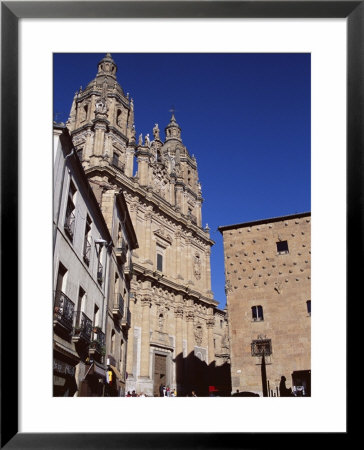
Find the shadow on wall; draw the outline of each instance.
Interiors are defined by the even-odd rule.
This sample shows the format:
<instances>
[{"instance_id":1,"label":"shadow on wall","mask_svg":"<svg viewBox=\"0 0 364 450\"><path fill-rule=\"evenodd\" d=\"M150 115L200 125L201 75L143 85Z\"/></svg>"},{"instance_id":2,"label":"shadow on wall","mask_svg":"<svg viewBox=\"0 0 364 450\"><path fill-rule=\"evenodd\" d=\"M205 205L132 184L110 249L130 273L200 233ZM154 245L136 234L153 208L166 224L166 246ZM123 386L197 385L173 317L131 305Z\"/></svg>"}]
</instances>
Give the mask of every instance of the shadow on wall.
<instances>
[{"instance_id":1,"label":"shadow on wall","mask_svg":"<svg viewBox=\"0 0 364 450\"><path fill-rule=\"evenodd\" d=\"M196 395L200 397L217 396L231 396L231 383L230 364L226 363L217 367L214 361L209 365L195 356L192 351L187 357L183 357L183 354L179 354L174 360L176 364L177 396L190 396L192 391L195 391ZM209 388L210 386L215 388L213 392Z\"/></svg>"}]
</instances>

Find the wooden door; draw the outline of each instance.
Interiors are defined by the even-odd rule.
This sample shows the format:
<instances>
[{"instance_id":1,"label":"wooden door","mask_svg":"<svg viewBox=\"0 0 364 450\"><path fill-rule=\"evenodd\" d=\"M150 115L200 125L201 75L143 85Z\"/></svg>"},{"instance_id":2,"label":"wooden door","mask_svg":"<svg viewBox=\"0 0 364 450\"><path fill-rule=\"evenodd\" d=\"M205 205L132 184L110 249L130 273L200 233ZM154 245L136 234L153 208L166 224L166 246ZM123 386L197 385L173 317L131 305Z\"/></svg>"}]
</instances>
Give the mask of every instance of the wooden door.
<instances>
[{"instance_id":1,"label":"wooden door","mask_svg":"<svg viewBox=\"0 0 364 450\"><path fill-rule=\"evenodd\" d=\"M162 385L166 385L166 355L163 355L155 354L154 358L154 388L153 392L154 396L160 396L160 392L159 391L161 383Z\"/></svg>"}]
</instances>

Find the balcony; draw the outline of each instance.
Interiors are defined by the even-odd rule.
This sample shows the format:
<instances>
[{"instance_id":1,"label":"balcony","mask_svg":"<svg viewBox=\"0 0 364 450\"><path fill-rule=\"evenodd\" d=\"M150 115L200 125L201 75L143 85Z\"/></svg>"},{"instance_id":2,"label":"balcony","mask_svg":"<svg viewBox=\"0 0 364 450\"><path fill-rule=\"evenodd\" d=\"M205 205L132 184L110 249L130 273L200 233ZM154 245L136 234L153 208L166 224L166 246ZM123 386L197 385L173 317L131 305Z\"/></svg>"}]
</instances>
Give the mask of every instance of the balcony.
<instances>
[{"instance_id":1,"label":"balcony","mask_svg":"<svg viewBox=\"0 0 364 450\"><path fill-rule=\"evenodd\" d=\"M91 245L87 237L85 237L84 244L83 255L83 259L85 263L86 263L88 267L90 263Z\"/></svg>"},{"instance_id":2,"label":"balcony","mask_svg":"<svg viewBox=\"0 0 364 450\"><path fill-rule=\"evenodd\" d=\"M97 276L97 280L100 285L102 285L103 281L103 266L99 261L98 265Z\"/></svg>"},{"instance_id":3,"label":"balcony","mask_svg":"<svg viewBox=\"0 0 364 450\"><path fill-rule=\"evenodd\" d=\"M89 344L91 340L92 330L92 321L82 312L81 311L79 318L78 325L75 326L73 335L72 340L73 342L85 345Z\"/></svg>"},{"instance_id":4,"label":"balcony","mask_svg":"<svg viewBox=\"0 0 364 450\"><path fill-rule=\"evenodd\" d=\"M119 320L123 317L124 307L124 300L121 294L119 292L115 297L115 301L113 307L113 314L115 319Z\"/></svg>"},{"instance_id":5,"label":"balcony","mask_svg":"<svg viewBox=\"0 0 364 450\"><path fill-rule=\"evenodd\" d=\"M122 319L121 325L124 330L128 330L130 328L131 324L131 313L128 307L125 315L124 313L124 315Z\"/></svg>"},{"instance_id":6,"label":"balcony","mask_svg":"<svg viewBox=\"0 0 364 450\"><path fill-rule=\"evenodd\" d=\"M116 258L117 258L119 264L121 265L125 263L127 259L127 247L124 241L122 243L118 243L115 249Z\"/></svg>"},{"instance_id":7,"label":"balcony","mask_svg":"<svg viewBox=\"0 0 364 450\"><path fill-rule=\"evenodd\" d=\"M75 216L74 212L67 209L67 212L64 225L64 229L66 233L71 240L73 240L75 223Z\"/></svg>"},{"instance_id":8,"label":"balcony","mask_svg":"<svg viewBox=\"0 0 364 450\"><path fill-rule=\"evenodd\" d=\"M100 327L94 327L92 333L92 339L89 348L89 353L90 359L93 359L99 362L101 361L101 359L105 354L105 334L102 332Z\"/></svg>"},{"instance_id":9,"label":"balcony","mask_svg":"<svg viewBox=\"0 0 364 450\"><path fill-rule=\"evenodd\" d=\"M56 291L55 295L54 310L54 316L53 320L54 328L68 335L71 333L73 325L73 321L75 304L61 291Z\"/></svg>"},{"instance_id":10,"label":"balcony","mask_svg":"<svg viewBox=\"0 0 364 450\"><path fill-rule=\"evenodd\" d=\"M125 264L124 269L124 274L126 278L130 280L131 279L133 270L131 261L130 260Z\"/></svg>"}]
</instances>

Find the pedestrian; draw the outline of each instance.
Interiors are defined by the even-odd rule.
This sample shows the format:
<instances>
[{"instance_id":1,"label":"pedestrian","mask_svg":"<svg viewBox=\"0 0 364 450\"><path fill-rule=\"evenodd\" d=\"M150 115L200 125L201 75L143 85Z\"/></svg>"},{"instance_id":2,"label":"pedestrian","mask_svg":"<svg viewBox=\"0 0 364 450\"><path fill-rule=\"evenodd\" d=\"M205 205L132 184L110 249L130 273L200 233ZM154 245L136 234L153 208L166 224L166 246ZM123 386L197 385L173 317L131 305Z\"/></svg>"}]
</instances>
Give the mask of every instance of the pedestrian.
<instances>
[{"instance_id":1,"label":"pedestrian","mask_svg":"<svg viewBox=\"0 0 364 450\"><path fill-rule=\"evenodd\" d=\"M197 397L197 396L194 390L192 390L191 395L193 397Z\"/></svg>"},{"instance_id":2,"label":"pedestrian","mask_svg":"<svg viewBox=\"0 0 364 450\"><path fill-rule=\"evenodd\" d=\"M166 388L163 384L163 395L165 398L166 394Z\"/></svg>"},{"instance_id":3,"label":"pedestrian","mask_svg":"<svg viewBox=\"0 0 364 450\"><path fill-rule=\"evenodd\" d=\"M176 387L173 391L174 397L177 397L177 392Z\"/></svg>"},{"instance_id":4,"label":"pedestrian","mask_svg":"<svg viewBox=\"0 0 364 450\"><path fill-rule=\"evenodd\" d=\"M280 395L282 397L288 397L292 396L292 392L291 388L287 388L285 382L286 382L286 378L285 376L281 376L281 379L279 387Z\"/></svg>"},{"instance_id":5,"label":"pedestrian","mask_svg":"<svg viewBox=\"0 0 364 450\"><path fill-rule=\"evenodd\" d=\"M136 392L137 391L133 390L131 396L133 397L137 397Z\"/></svg>"},{"instance_id":6,"label":"pedestrian","mask_svg":"<svg viewBox=\"0 0 364 450\"><path fill-rule=\"evenodd\" d=\"M169 397L170 395L170 388L171 387L167 386L166 391L166 396Z\"/></svg>"},{"instance_id":7,"label":"pedestrian","mask_svg":"<svg viewBox=\"0 0 364 450\"><path fill-rule=\"evenodd\" d=\"M131 397L131 395L130 391L128 391L126 397Z\"/></svg>"},{"instance_id":8,"label":"pedestrian","mask_svg":"<svg viewBox=\"0 0 364 450\"><path fill-rule=\"evenodd\" d=\"M160 384L159 391L160 397L164 396L163 395L163 384Z\"/></svg>"}]
</instances>

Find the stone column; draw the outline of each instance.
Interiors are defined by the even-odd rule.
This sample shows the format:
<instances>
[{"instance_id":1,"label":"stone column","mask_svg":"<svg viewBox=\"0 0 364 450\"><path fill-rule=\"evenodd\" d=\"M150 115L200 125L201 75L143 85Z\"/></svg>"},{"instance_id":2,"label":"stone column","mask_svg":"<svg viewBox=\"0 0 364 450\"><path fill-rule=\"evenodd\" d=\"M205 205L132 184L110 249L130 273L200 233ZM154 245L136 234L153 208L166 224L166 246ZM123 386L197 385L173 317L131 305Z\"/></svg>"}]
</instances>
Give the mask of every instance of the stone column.
<instances>
[{"instance_id":1,"label":"stone column","mask_svg":"<svg viewBox=\"0 0 364 450\"><path fill-rule=\"evenodd\" d=\"M210 365L215 359L214 341L213 336L213 331L215 323L215 322L213 317L207 319L206 323L208 332L208 364Z\"/></svg>"},{"instance_id":2,"label":"stone column","mask_svg":"<svg viewBox=\"0 0 364 450\"><path fill-rule=\"evenodd\" d=\"M125 170L125 175L132 178L133 174L134 154L134 148L132 147L128 147L126 150Z\"/></svg>"},{"instance_id":3,"label":"stone column","mask_svg":"<svg viewBox=\"0 0 364 450\"><path fill-rule=\"evenodd\" d=\"M133 374L134 352L133 354L134 344L134 340L135 310L135 298L136 297L130 299L129 306L131 318L131 326L128 332L128 336L127 345L126 370L128 373L128 377L134 376L134 378L136 374ZM134 295L135 296L135 292Z\"/></svg>"},{"instance_id":4,"label":"stone column","mask_svg":"<svg viewBox=\"0 0 364 450\"><path fill-rule=\"evenodd\" d=\"M151 252L151 248L152 240L151 230L152 212L148 210L145 214L145 249L144 256L145 254L145 259L148 260L152 261L153 264L156 264L156 257L153 257Z\"/></svg>"},{"instance_id":5,"label":"stone column","mask_svg":"<svg viewBox=\"0 0 364 450\"><path fill-rule=\"evenodd\" d=\"M196 203L196 205L195 209L196 213L197 224L200 228L202 226L202 222L201 205L202 201L198 199Z\"/></svg>"},{"instance_id":6,"label":"stone column","mask_svg":"<svg viewBox=\"0 0 364 450\"><path fill-rule=\"evenodd\" d=\"M187 281L188 281L193 279L192 272L192 260L191 253L192 255L191 242L191 238L189 237L187 237L185 241L186 243L186 255L185 272Z\"/></svg>"},{"instance_id":7,"label":"stone column","mask_svg":"<svg viewBox=\"0 0 364 450\"><path fill-rule=\"evenodd\" d=\"M178 230L175 234L175 250L176 248L175 255L175 263L176 261L175 272L176 278L180 278L178 277L182 276L181 271L181 232L179 231Z\"/></svg>"},{"instance_id":8,"label":"stone column","mask_svg":"<svg viewBox=\"0 0 364 450\"><path fill-rule=\"evenodd\" d=\"M106 124L102 122L97 122L95 125L94 149L93 152L94 156L101 156L103 151L104 145L104 138L106 130Z\"/></svg>"},{"instance_id":9,"label":"stone column","mask_svg":"<svg viewBox=\"0 0 364 450\"><path fill-rule=\"evenodd\" d=\"M186 371L186 375L187 387L189 391L192 389L194 378L194 358L195 360L194 351L194 347L195 343L194 336L194 315L193 311L188 311L186 315L187 327L187 352Z\"/></svg>"},{"instance_id":10,"label":"stone column","mask_svg":"<svg viewBox=\"0 0 364 450\"><path fill-rule=\"evenodd\" d=\"M180 389L182 384L183 378L183 332L182 328L183 314L183 310L182 306L178 305L175 309L176 326L175 345L176 374L177 394Z\"/></svg>"},{"instance_id":11,"label":"stone column","mask_svg":"<svg viewBox=\"0 0 364 450\"><path fill-rule=\"evenodd\" d=\"M149 176L148 171L148 160L147 151L145 150L139 150L140 154L141 152L143 154L138 155L138 172L139 184L142 186L147 186L148 184L148 180Z\"/></svg>"},{"instance_id":12,"label":"stone column","mask_svg":"<svg viewBox=\"0 0 364 450\"><path fill-rule=\"evenodd\" d=\"M206 279L206 291L210 292L211 290L211 274L210 261L210 257L211 251L209 247L206 251Z\"/></svg>"},{"instance_id":13,"label":"stone column","mask_svg":"<svg viewBox=\"0 0 364 450\"><path fill-rule=\"evenodd\" d=\"M189 311L186 313L187 329L187 356L189 357L191 353L194 354L194 315L193 311Z\"/></svg>"},{"instance_id":14,"label":"stone column","mask_svg":"<svg viewBox=\"0 0 364 450\"><path fill-rule=\"evenodd\" d=\"M150 314L151 300L150 296L145 296L141 299L142 313L142 320L141 343L141 350L140 373L141 377L149 378L149 370L150 338Z\"/></svg>"}]
</instances>

